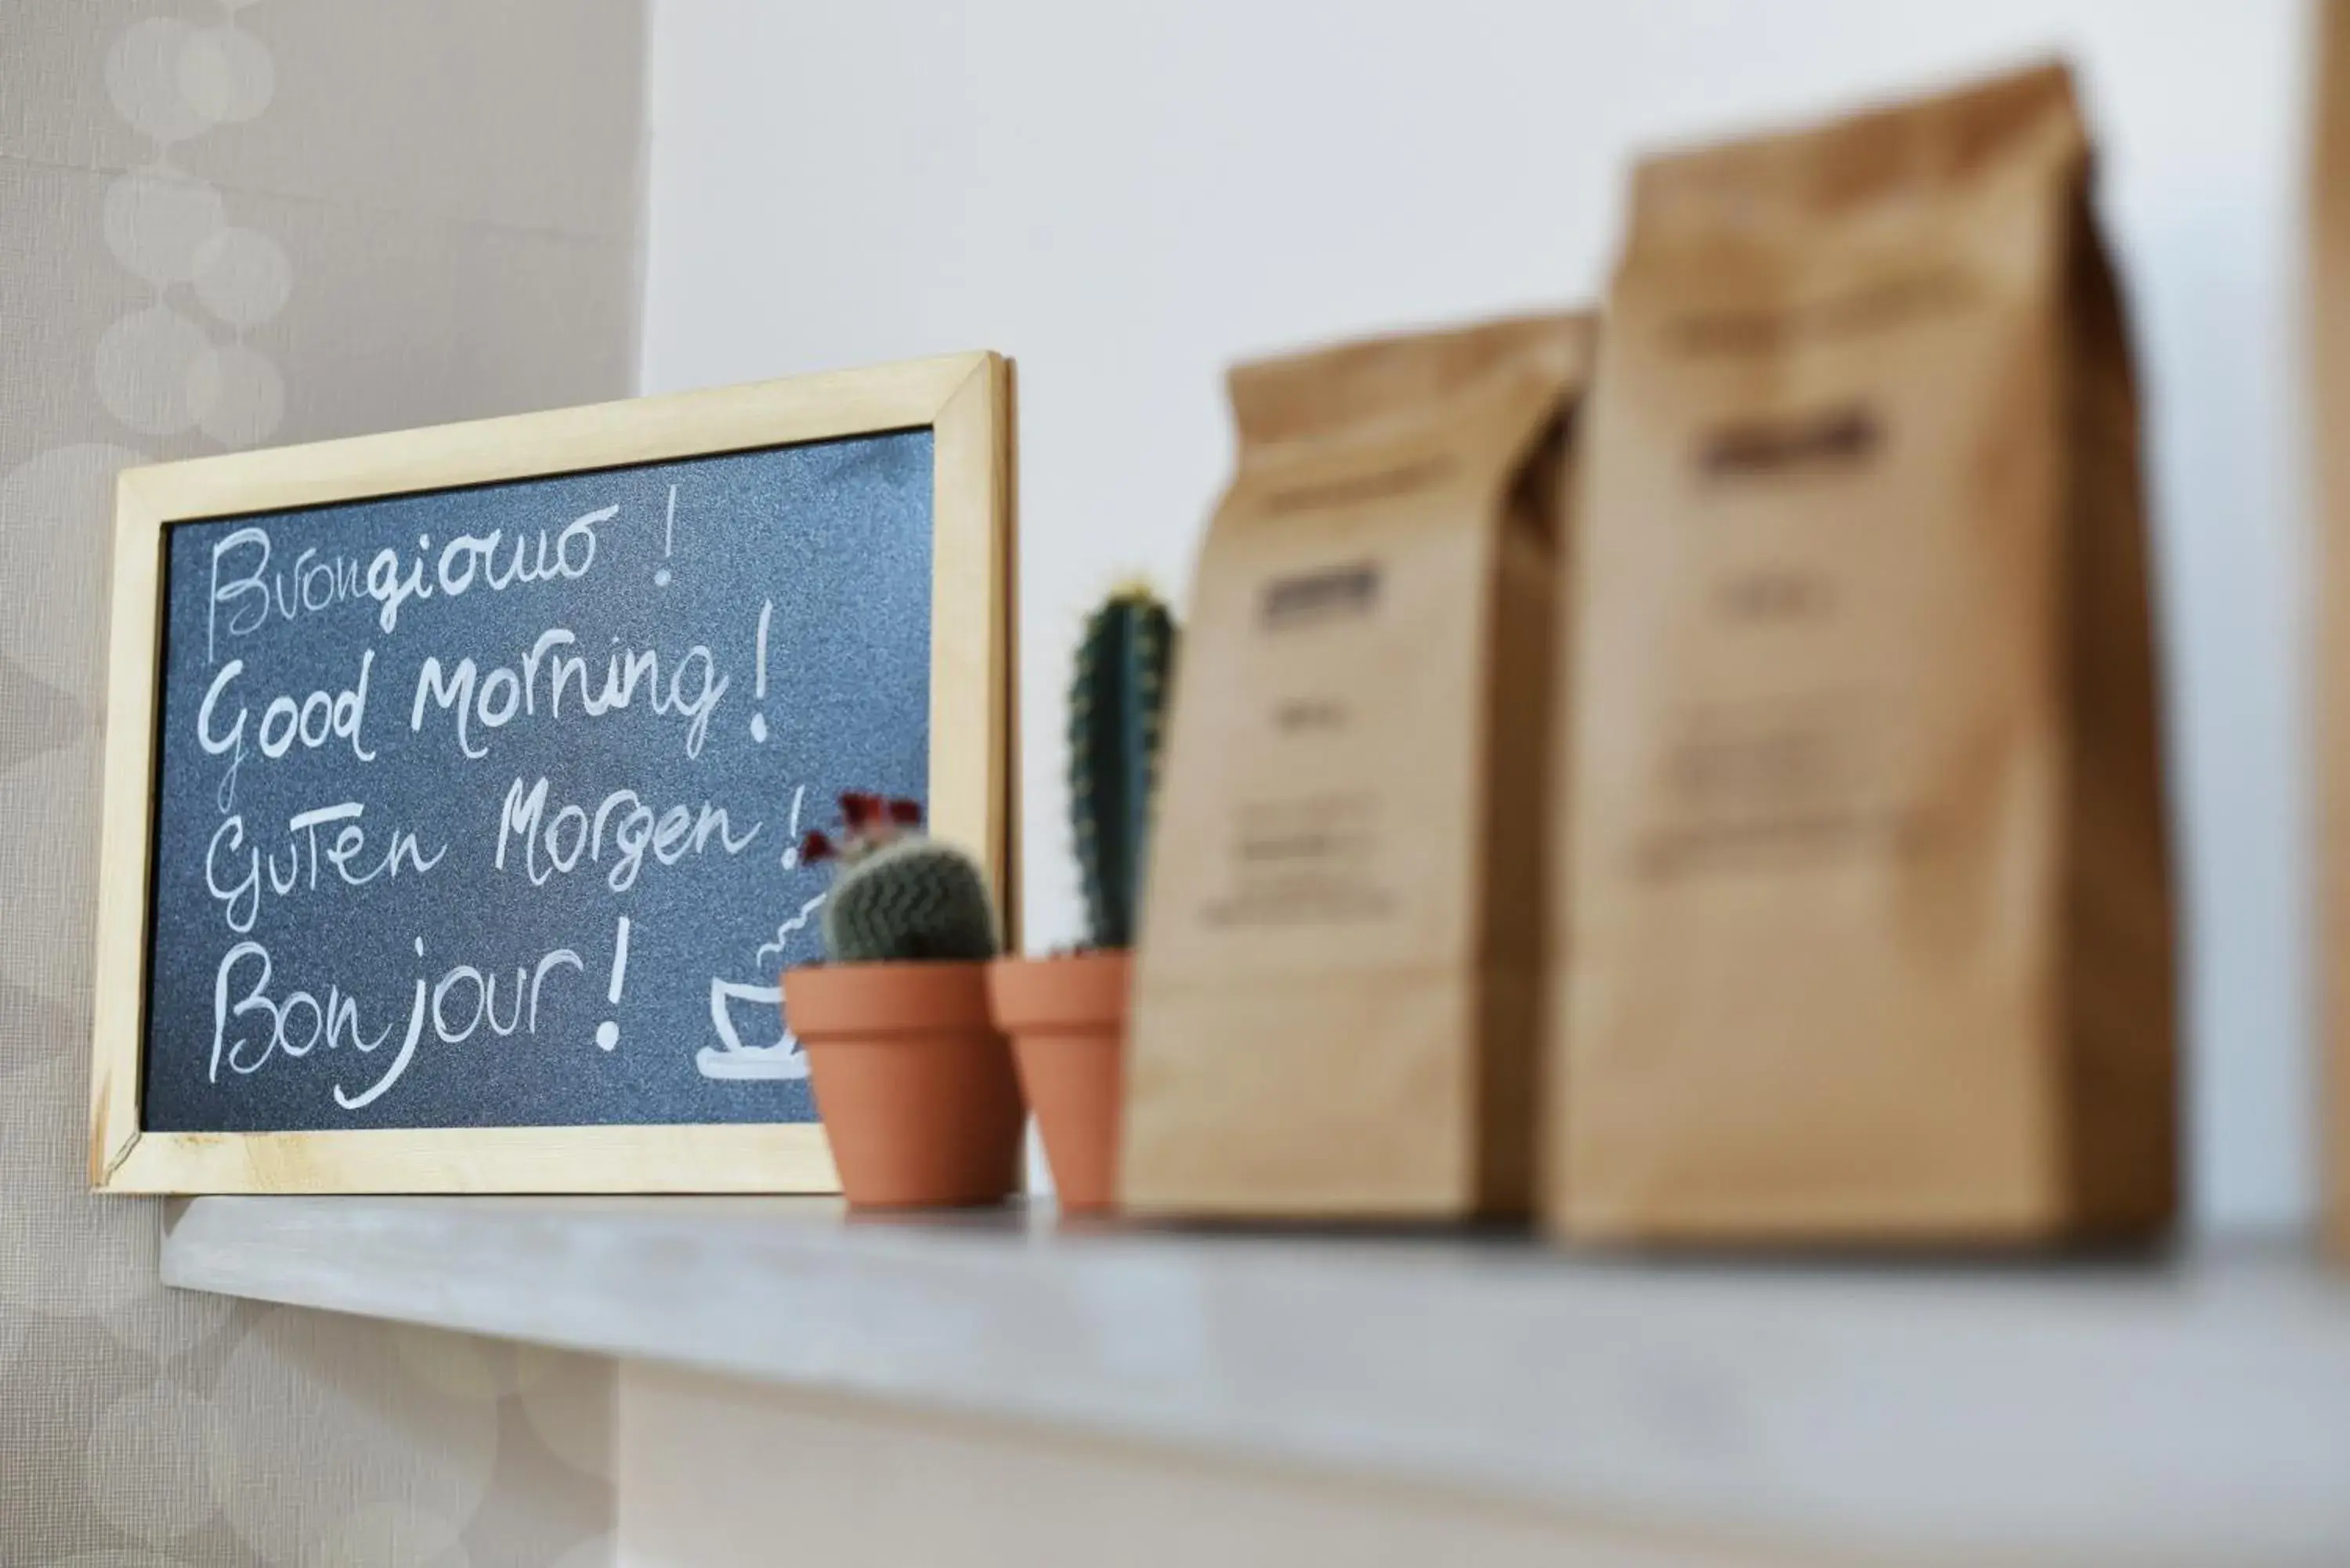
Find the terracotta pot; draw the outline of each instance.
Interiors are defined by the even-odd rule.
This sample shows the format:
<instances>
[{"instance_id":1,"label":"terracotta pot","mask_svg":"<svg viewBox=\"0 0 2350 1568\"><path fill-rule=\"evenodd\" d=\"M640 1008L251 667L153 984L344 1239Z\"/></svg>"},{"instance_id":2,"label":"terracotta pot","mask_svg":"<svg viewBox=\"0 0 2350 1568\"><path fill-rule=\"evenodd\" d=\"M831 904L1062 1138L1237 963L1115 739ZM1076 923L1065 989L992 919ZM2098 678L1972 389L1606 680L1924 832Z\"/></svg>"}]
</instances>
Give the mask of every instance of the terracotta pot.
<instances>
[{"instance_id":1,"label":"terracotta pot","mask_svg":"<svg viewBox=\"0 0 2350 1568\"><path fill-rule=\"evenodd\" d=\"M881 962L813 966L787 971L782 980L785 1022L807 1053L813 1087L847 1198L852 1205L877 1207L978 1205L1002 1201L1016 1188L1024 1111L1005 1042L990 1023L983 962Z\"/></svg>"},{"instance_id":2,"label":"terracotta pot","mask_svg":"<svg viewBox=\"0 0 2350 1568\"><path fill-rule=\"evenodd\" d=\"M1131 961L1126 951L1107 951L1036 960L1000 959L989 965L988 982L996 1026L1011 1036L1020 1081L1038 1125L1064 1210L1094 1212L1115 1206Z\"/></svg>"}]
</instances>

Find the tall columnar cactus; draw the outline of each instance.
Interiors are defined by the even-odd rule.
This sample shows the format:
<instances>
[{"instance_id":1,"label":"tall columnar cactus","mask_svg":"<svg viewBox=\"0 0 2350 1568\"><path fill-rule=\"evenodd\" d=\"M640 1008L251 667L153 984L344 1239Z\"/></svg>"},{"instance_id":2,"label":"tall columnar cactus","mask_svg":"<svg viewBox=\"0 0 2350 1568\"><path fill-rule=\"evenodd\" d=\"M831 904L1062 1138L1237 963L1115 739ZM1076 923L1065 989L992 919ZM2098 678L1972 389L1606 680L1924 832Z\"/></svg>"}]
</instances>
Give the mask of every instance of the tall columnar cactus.
<instances>
[{"instance_id":1,"label":"tall columnar cactus","mask_svg":"<svg viewBox=\"0 0 2350 1568\"><path fill-rule=\"evenodd\" d=\"M1071 819L1093 947L1128 948L1135 939L1168 689L1178 633L1167 607L1145 587L1130 587L1113 595L1089 618L1077 652L1068 706L1069 786Z\"/></svg>"},{"instance_id":2,"label":"tall columnar cactus","mask_svg":"<svg viewBox=\"0 0 2350 1568\"><path fill-rule=\"evenodd\" d=\"M827 957L832 963L985 960L999 950L993 908L984 873L964 852L920 833L920 807L914 802L851 792L840 796L844 828L838 840L819 832L808 833L800 848L803 862L836 860L840 864L823 911L822 929Z\"/></svg>"}]
</instances>

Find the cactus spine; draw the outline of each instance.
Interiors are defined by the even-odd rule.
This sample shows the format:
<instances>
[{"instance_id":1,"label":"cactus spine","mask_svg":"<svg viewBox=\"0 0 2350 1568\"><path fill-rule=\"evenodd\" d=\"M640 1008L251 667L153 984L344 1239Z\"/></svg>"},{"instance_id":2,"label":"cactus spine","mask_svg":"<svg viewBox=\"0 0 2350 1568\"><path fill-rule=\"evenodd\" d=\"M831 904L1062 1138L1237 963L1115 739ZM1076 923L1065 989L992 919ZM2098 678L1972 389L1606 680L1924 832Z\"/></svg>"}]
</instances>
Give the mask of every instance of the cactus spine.
<instances>
[{"instance_id":1,"label":"cactus spine","mask_svg":"<svg viewBox=\"0 0 2350 1568\"><path fill-rule=\"evenodd\" d=\"M1068 706L1069 784L1071 821L1088 919L1090 945L1098 948L1128 948L1135 938L1169 683L1177 635L1170 611L1147 587L1134 587L1115 594L1090 617L1077 652Z\"/></svg>"},{"instance_id":2,"label":"cactus spine","mask_svg":"<svg viewBox=\"0 0 2350 1568\"><path fill-rule=\"evenodd\" d=\"M822 833L808 834L800 856L806 862L837 859L839 867L823 909L822 927L827 959L835 964L911 961L972 961L992 958L998 950L993 905L983 872L964 852L921 835L917 804L851 792L840 797L845 828L838 842Z\"/></svg>"}]
</instances>

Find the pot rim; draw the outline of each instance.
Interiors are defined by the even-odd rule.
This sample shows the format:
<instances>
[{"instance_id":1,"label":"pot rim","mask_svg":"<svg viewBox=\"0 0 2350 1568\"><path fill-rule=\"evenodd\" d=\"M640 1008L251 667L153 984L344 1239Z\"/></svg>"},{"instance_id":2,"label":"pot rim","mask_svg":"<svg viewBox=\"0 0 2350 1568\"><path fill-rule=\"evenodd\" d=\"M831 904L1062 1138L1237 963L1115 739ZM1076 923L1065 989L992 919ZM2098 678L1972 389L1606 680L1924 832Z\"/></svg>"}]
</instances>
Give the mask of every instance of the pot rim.
<instances>
[{"instance_id":1,"label":"pot rim","mask_svg":"<svg viewBox=\"0 0 2350 1568\"><path fill-rule=\"evenodd\" d=\"M803 965L785 971L781 979L783 1013L787 1028L803 1040L931 1034L996 1033L989 1011L986 980L988 960L949 960Z\"/></svg>"},{"instance_id":2,"label":"pot rim","mask_svg":"<svg viewBox=\"0 0 2350 1568\"><path fill-rule=\"evenodd\" d=\"M987 989L995 1022L1008 1034L1090 1035L1115 1038L1122 1035L1128 1009L1132 963L1128 950L1104 950L1095 952L1053 956L1041 959L999 959L989 965Z\"/></svg>"},{"instance_id":3,"label":"pot rim","mask_svg":"<svg viewBox=\"0 0 2350 1568\"><path fill-rule=\"evenodd\" d=\"M1063 965L1107 966L1119 963L1129 964L1133 961L1133 950L1129 948L1093 948L1036 955L1003 954L985 961L992 967L1013 968L1040 968Z\"/></svg>"}]
</instances>

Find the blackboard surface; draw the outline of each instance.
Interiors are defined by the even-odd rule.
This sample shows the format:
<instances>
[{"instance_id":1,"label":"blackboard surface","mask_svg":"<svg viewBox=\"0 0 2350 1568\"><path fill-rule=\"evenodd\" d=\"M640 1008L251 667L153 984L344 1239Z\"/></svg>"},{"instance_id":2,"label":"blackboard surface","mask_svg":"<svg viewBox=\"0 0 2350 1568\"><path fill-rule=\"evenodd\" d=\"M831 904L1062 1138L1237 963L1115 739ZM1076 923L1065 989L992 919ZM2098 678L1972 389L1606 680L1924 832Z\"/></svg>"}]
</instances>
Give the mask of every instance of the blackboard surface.
<instances>
[{"instance_id":1,"label":"blackboard surface","mask_svg":"<svg viewBox=\"0 0 2350 1568\"><path fill-rule=\"evenodd\" d=\"M260 515L179 523L168 529L141 1126L161 1132L812 1121L802 1058L779 1024L774 989L781 968L817 955L815 911L827 878L790 853L802 828L824 825L844 787L928 798L933 434L918 430Z\"/></svg>"}]
</instances>

